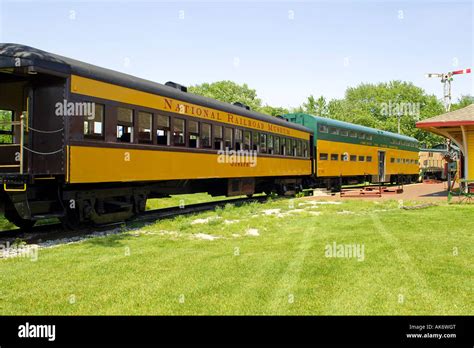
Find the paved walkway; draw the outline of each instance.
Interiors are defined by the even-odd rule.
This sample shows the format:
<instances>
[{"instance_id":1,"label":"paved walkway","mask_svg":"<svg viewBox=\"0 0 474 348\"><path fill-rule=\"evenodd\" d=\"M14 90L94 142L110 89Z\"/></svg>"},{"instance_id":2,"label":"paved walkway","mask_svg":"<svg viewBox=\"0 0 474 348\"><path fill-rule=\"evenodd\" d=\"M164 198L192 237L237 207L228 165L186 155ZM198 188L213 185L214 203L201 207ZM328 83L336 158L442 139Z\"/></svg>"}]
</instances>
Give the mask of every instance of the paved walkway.
<instances>
[{"instance_id":1,"label":"paved walkway","mask_svg":"<svg viewBox=\"0 0 474 348\"><path fill-rule=\"evenodd\" d=\"M447 183L432 184L418 183L417 184L403 185L404 192L399 194L393 193L385 193L381 195L383 197L358 195L349 197L347 196L340 197L338 193L333 196L316 196L306 197L309 199L326 199L337 200L342 199L346 200L361 199L365 200L370 199L374 200L391 199L415 200L438 201L447 201Z\"/></svg>"}]
</instances>

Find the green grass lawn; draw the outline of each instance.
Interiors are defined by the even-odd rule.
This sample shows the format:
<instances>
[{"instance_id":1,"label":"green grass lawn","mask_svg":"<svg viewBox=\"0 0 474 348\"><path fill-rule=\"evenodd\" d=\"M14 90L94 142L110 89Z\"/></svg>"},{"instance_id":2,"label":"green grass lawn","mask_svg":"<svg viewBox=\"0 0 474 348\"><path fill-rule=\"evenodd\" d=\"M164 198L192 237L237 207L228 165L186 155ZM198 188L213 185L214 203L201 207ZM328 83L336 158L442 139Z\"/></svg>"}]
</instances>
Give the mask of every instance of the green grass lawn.
<instances>
[{"instance_id":1,"label":"green grass lawn","mask_svg":"<svg viewBox=\"0 0 474 348\"><path fill-rule=\"evenodd\" d=\"M423 315L474 314L473 292L474 278L474 205L444 205L417 210L401 210L396 201L345 201L338 205L302 205L307 199L290 200L276 200L263 204L255 203L237 207L229 205L223 209L136 226L131 230L118 234L40 250L37 262L24 257L0 259L0 315L59 315L116 314L133 315L243 315L247 314L318 315ZM364 248L363 257L326 257L326 245L355 245ZM205 223L195 223L197 219L212 218ZM252 233L257 235L245 235L250 228ZM214 240L200 239L218 237Z\"/></svg>"}]
</instances>

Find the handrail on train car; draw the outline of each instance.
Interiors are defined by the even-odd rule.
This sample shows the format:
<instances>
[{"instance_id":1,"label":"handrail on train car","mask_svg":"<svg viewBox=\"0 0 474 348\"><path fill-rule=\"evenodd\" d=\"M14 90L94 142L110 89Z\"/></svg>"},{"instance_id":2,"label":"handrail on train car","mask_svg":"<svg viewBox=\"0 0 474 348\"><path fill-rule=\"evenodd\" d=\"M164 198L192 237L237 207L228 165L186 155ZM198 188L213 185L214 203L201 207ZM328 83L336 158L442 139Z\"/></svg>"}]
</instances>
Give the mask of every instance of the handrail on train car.
<instances>
[{"instance_id":1,"label":"handrail on train car","mask_svg":"<svg viewBox=\"0 0 474 348\"><path fill-rule=\"evenodd\" d=\"M23 163L24 141L24 137L25 125L24 121L25 117L23 113L20 117L20 121L2 122L1 121L0 126L13 126L11 127L19 126L20 128L20 140L18 144L1 144L0 146L4 147L11 146L19 146L20 150L20 153L19 164L11 165L0 165L0 168L19 168L19 174L23 174ZM6 185L4 185L4 188L6 192L7 190Z\"/></svg>"}]
</instances>

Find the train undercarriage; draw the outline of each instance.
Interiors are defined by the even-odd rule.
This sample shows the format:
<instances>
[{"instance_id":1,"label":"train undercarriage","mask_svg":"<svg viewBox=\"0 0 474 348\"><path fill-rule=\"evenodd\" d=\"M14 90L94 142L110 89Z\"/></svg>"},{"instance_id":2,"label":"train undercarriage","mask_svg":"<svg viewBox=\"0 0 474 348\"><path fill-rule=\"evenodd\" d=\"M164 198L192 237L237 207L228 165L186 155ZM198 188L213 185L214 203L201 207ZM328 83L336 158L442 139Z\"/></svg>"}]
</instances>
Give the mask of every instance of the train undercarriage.
<instances>
[{"instance_id":1,"label":"train undercarriage","mask_svg":"<svg viewBox=\"0 0 474 348\"><path fill-rule=\"evenodd\" d=\"M33 183L28 185L26 190L22 190L23 185L16 177L15 181L5 178L4 183L8 189L1 192L0 205L5 217L10 222L23 229L30 229L37 221L58 218L67 229L75 229L87 224L103 225L127 220L145 211L147 199L164 198L173 195L206 192L213 196L250 196L260 193L284 195L293 195L302 190L309 182L307 178L297 177L290 178L252 178L189 180L165 181L154 183L132 183L67 185L56 179L48 180L37 180Z\"/></svg>"},{"instance_id":2,"label":"train undercarriage","mask_svg":"<svg viewBox=\"0 0 474 348\"><path fill-rule=\"evenodd\" d=\"M125 221L144 212L148 199L163 198L173 195L205 192L213 196L251 196L258 193L273 194L281 196L293 196L305 189L323 187L336 192L340 191L342 185L359 184L367 181L367 177L363 176L351 177L324 178L304 177L212 179L166 181L150 183L83 184L77 185L66 184L57 178L36 180L26 186L17 179L4 178L4 189L1 193L0 202L2 210L6 219L22 229L27 230L35 225L37 221L48 219L59 219L66 229L76 229L88 224L100 225ZM396 184L413 182L417 180L417 175L391 175L390 182ZM26 191L21 189L27 187Z\"/></svg>"}]
</instances>

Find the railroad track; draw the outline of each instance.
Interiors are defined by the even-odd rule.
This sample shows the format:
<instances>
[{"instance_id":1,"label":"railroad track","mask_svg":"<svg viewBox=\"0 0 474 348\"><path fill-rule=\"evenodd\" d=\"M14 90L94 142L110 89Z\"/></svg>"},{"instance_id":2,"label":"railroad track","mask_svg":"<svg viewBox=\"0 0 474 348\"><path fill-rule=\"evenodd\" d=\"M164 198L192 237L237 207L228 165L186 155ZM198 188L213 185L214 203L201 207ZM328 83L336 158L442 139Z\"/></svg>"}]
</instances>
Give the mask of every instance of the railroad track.
<instances>
[{"instance_id":1,"label":"railroad track","mask_svg":"<svg viewBox=\"0 0 474 348\"><path fill-rule=\"evenodd\" d=\"M62 239L71 239L83 237L100 232L107 232L135 222L143 222L143 223L155 221L159 219L171 218L180 215L186 215L200 212L213 210L218 207L223 207L227 204L233 204L238 206L246 203L255 202L263 202L267 200L269 196L259 196L251 198L238 198L187 205L183 207L173 207L151 210L149 210L129 220L108 224L96 226L89 226L73 231L65 230L60 223L48 224L35 226L28 231L22 231L19 229L0 231L0 245L4 245L8 242L10 244L18 239L27 244L35 244Z\"/></svg>"}]
</instances>

